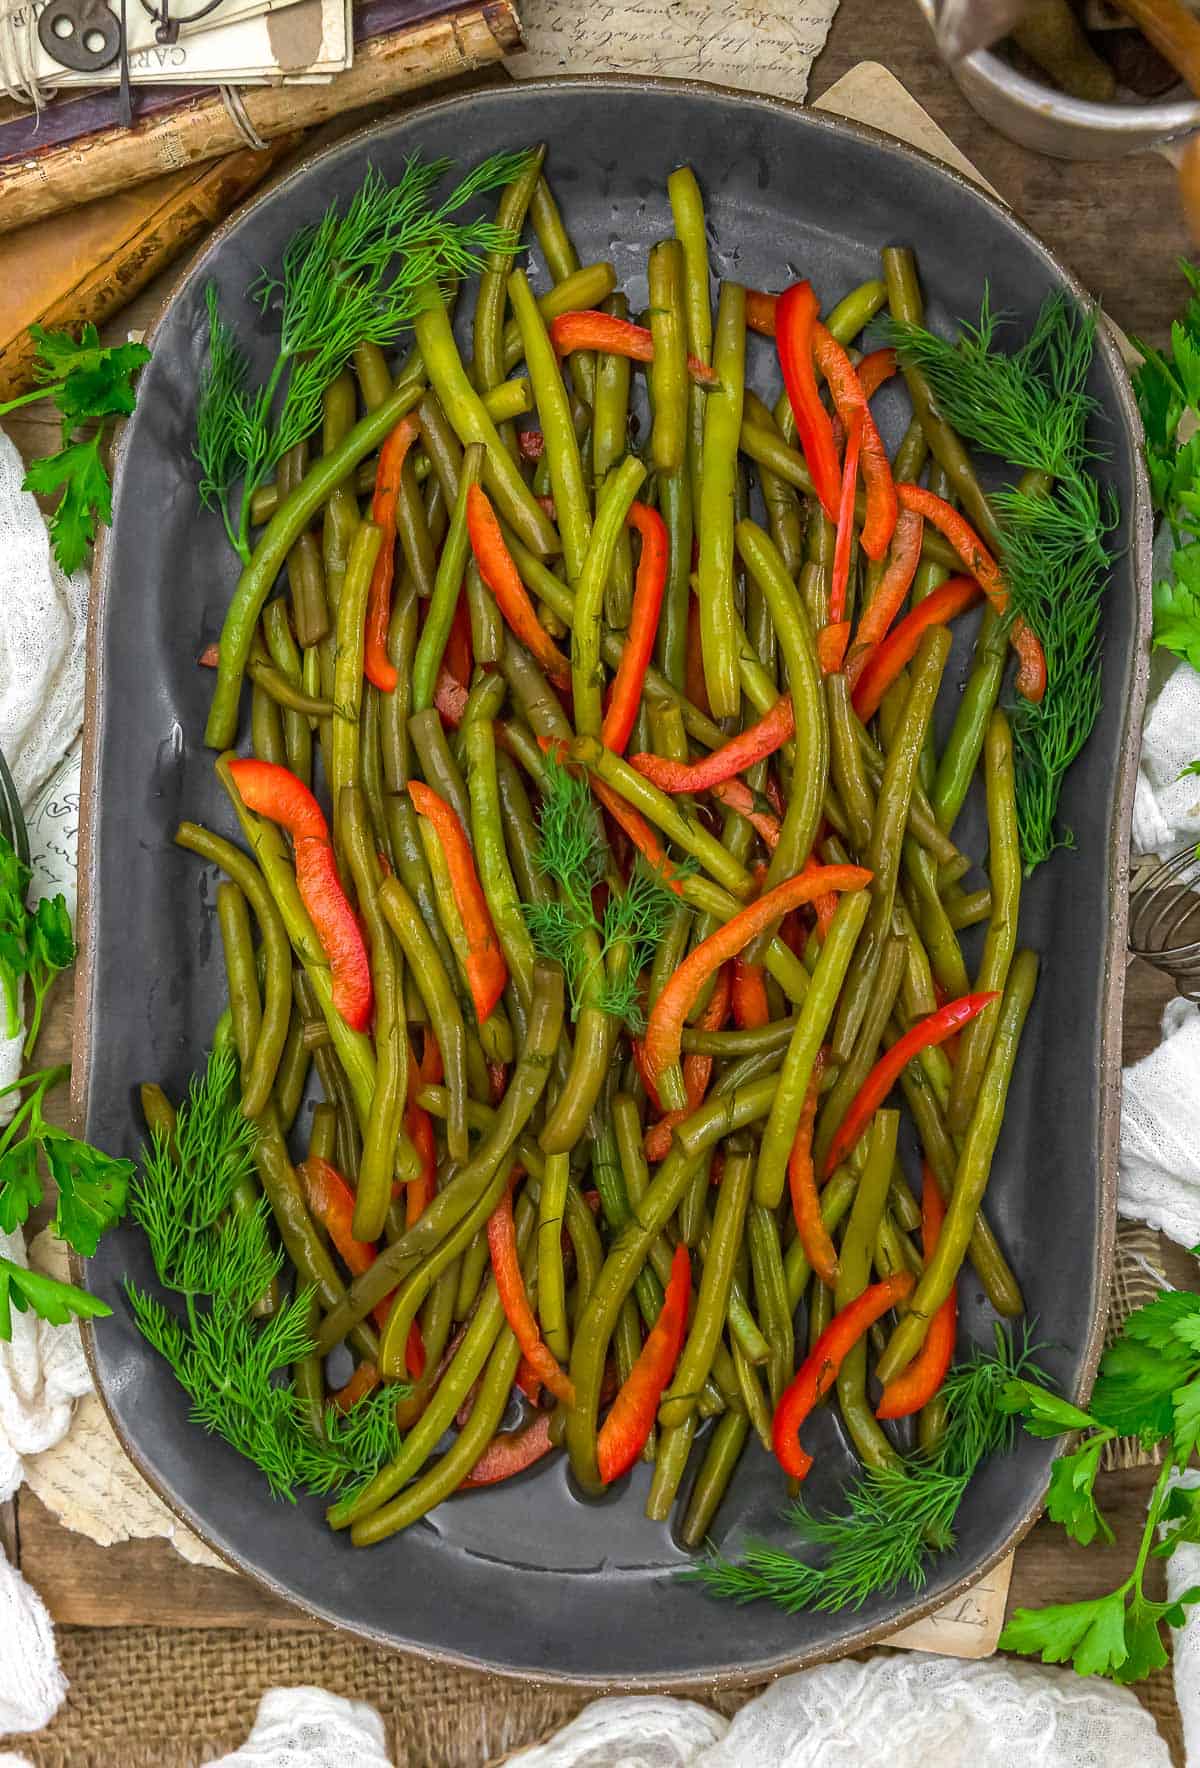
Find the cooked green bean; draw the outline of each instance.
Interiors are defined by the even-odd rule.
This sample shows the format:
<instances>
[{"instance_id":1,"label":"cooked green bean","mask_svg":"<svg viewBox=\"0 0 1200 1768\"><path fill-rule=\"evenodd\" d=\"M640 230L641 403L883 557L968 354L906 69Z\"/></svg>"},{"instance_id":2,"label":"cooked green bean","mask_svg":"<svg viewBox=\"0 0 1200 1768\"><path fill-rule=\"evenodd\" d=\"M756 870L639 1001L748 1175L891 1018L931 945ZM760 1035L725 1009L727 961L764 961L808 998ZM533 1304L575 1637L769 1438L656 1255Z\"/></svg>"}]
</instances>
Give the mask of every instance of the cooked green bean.
<instances>
[{"instance_id":1,"label":"cooked green bean","mask_svg":"<svg viewBox=\"0 0 1200 1768\"><path fill-rule=\"evenodd\" d=\"M509 277L508 294L521 334L530 379L541 424L564 559L569 579L574 581L583 569L591 530L590 505L567 393L553 346L524 271L516 270Z\"/></svg>"},{"instance_id":2,"label":"cooked green bean","mask_svg":"<svg viewBox=\"0 0 1200 1768\"><path fill-rule=\"evenodd\" d=\"M503 514L535 553L542 557L559 551L559 542L551 524L533 498L513 460L504 447L491 417L468 377L461 360L441 293L435 286L425 286L420 297L426 303L413 322L415 336L428 369L430 383L462 444L481 443L486 450L482 480Z\"/></svg>"},{"instance_id":3,"label":"cooked green bean","mask_svg":"<svg viewBox=\"0 0 1200 1768\"><path fill-rule=\"evenodd\" d=\"M871 907L868 891L858 890L841 895L812 977L810 989L801 1009L779 1073L779 1082L761 1144L755 1178L755 1201L769 1209L777 1208L785 1189L788 1162L806 1098L813 1066L834 1014L847 971Z\"/></svg>"},{"instance_id":4,"label":"cooked green bean","mask_svg":"<svg viewBox=\"0 0 1200 1768\"><path fill-rule=\"evenodd\" d=\"M363 795L354 788L345 789L340 805L343 840L369 945L374 1002L374 1043L376 1055L376 1079L370 1114L364 1132L353 1218L353 1235L358 1241L373 1242L382 1232L390 1200L395 1146L405 1106L408 1052L401 995L398 958L379 901L380 868L373 845Z\"/></svg>"},{"instance_id":5,"label":"cooked green bean","mask_svg":"<svg viewBox=\"0 0 1200 1768\"><path fill-rule=\"evenodd\" d=\"M767 1369L772 1404L776 1405L794 1370L794 1341L792 1316L777 1222L773 1212L756 1203L750 1206L747 1223L747 1236L753 1272L755 1293L764 1332L771 1349Z\"/></svg>"},{"instance_id":6,"label":"cooked green bean","mask_svg":"<svg viewBox=\"0 0 1200 1768\"><path fill-rule=\"evenodd\" d=\"M425 1004L442 1058L452 1107L447 1130L451 1158L465 1162L469 1153L465 1113L467 1093L466 1060L466 1032L461 1012L445 966L412 897L396 877L384 881L379 890L379 904L401 946Z\"/></svg>"},{"instance_id":7,"label":"cooked green bean","mask_svg":"<svg viewBox=\"0 0 1200 1768\"><path fill-rule=\"evenodd\" d=\"M486 450L477 443L467 447L459 467L457 492L448 531L438 564L432 595L412 665L412 704L415 712L420 713L432 707L438 673L452 624L470 551L466 513L469 488L485 475Z\"/></svg>"},{"instance_id":8,"label":"cooked green bean","mask_svg":"<svg viewBox=\"0 0 1200 1768\"><path fill-rule=\"evenodd\" d=\"M604 352L596 356L595 395L590 436L593 492L598 495L608 476L628 452L632 361L624 355ZM605 618L609 625L623 631L629 625L633 588L632 550L628 533L624 528L618 539L605 596ZM622 320L628 317L628 303L624 295L611 295L603 304L603 310Z\"/></svg>"},{"instance_id":9,"label":"cooked green bean","mask_svg":"<svg viewBox=\"0 0 1200 1768\"><path fill-rule=\"evenodd\" d=\"M649 328L653 338L653 354L648 376L653 416L650 440L650 461L656 471L669 474L683 467L686 458L689 380L687 362L687 338L684 305L685 260L683 247L677 238L658 241L650 250L648 261Z\"/></svg>"},{"instance_id":10,"label":"cooked green bean","mask_svg":"<svg viewBox=\"0 0 1200 1768\"><path fill-rule=\"evenodd\" d=\"M513 263L513 250L489 254L479 279L474 316L473 337L475 382L481 393L498 386L504 377L504 326L508 279ZM544 144L538 144L530 152L523 168L501 194L497 206L496 223L518 241L540 175L546 152Z\"/></svg>"},{"instance_id":11,"label":"cooked green bean","mask_svg":"<svg viewBox=\"0 0 1200 1768\"><path fill-rule=\"evenodd\" d=\"M839 1252L839 1275L834 1294L834 1308L839 1312L860 1295L869 1283L877 1231L884 1212L895 1156L900 1113L890 1109L877 1112L871 1132L865 1162ZM862 1339L844 1356L837 1378L837 1394L843 1420L863 1461L875 1468L899 1466L900 1456L874 1418L866 1393L867 1345Z\"/></svg>"},{"instance_id":12,"label":"cooked green bean","mask_svg":"<svg viewBox=\"0 0 1200 1768\"><path fill-rule=\"evenodd\" d=\"M976 1215L986 1192L1020 1039L1037 982L1038 960L1034 953L1022 950L1012 963L985 1069L959 1155L952 1193L936 1246L911 1301L909 1312L896 1328L878 1368L879 1381L888 1382L904 1368L920 1348L930 1321L949 1293L972 1240Z\"/></svg>"},{"instance_id":13,"label":"cooked green bean","mask_svg":"<svg viewBox=\"0 0 1200 1768\"><path fill-rule=\"evenodd\" d=\"M365 613L372 575L382 540L382 531L374 522L362 521L351 544L338 610L329 788L335 808L335 832L340 840L336 813L340 810L342 790L359 784L360 711L362 702Z\"/></svg>"},{"instance_id":14,"label":"cooked green bean","mask_svg":"<svg viewBox=\"0 0 1200 1768\"><path fill-rule=\"evenodd\" d=\"M736 716L740 706L735 633L734 574L734 512L738 443L742 422L745 351L745 288L728 281L721 286L714 339L713 364L719 383L706 397L699 501L695 512L699 549L696 584L705 682L713 715L718 719Z\"/></svg>"},{"instance_id":15,"label":"cooked green bean","mask_svg":"<svg viewBox=\"0 0 1200 1768\"><path fill-rule=\"evenodd\" d=\"M873 988L884 944L890 935L902 841L925 736L950 650L951 634L945 626L932 628L923 635L911 670L910 684L895 742L889 751L878 795L867 863L873 874L871 886L872 906L838 1011L832 1043L834 1059L842 1061L849 1055Z\"/></svg>"},{"instance_id":16,"label":"cooked green bean","mask_svg":"<svg viewBox=\"0 0 1200 1768\"><path fill-rule=\"evenodd\" d=\"M298 643L304 648L317 644L330 631L321 552L312 533L305 528L294 542L287 556L288 589ZM278 493L281 501L285 501L304 479L309 463L308 442L301 441L285 453L280 462L278 472Z\"/></svg>"},{"instance_id":17,"label":"cooked green bean","mask_svg":"<svg viewBox=\"0 0 1200 1768\"><path fill-rule=\"evenodd\" d=\"M1004 711L994 710L988 725L984 754L988 814L989 860L992 900L991 914L974 988L976 992L1002 992L1016 947L1022 868L1016 809L1012 735ZM953 1134L966 1131L1001 1011L999 999L985 1008L961 1033L947 1112L947 1124Z\"/></svg>"},{"instance_id":18,"label":"cooked green bean","mask_svg":"<svg viewBox=\"0 0 1200 1768\"><path fill-rule=\"evenodd\" d=\"M280 706L258 683L253 684L251 694L251 748L255 758L285 767L287 759Z\"/></svg>"},{"instance_id":19,"label":"cooked green bean","mask_svg":"<svg viewBox=\"0 0 1200 1768\"><path fill-rule=\"evenodd\" d=\"M600 496L596 518L579 565L568 568L575 582L574 615L572 626L571 667L575 727L579 734L599 737L602 721L602 696L604 676L600 645L605 590L610 577L617 541L624 529L629 508L645 478L646 468L632 453L609 476Z\"/></svg>"},{"instance_id":20,"label":"cooked green bean","mask_svg":"<svg viewBox=\"0 0 1200 1768\"><path fill-rule=\"evenodd\" d=\"M328 703L308 696L303 689L301 653L293 636L284 600L277 598L268 603L263 613L264 634L272 660L287 689L293 696L291 706L284 702L283 725L288 768L307 785L311 782L312 760L312 733L309 718L330 716L333 707Z\"/></svg>"},{"instance_id":21,"label":"cooked green bean","mask_svg":"<svg viewBox=\"0 0 1200 1768\"><path fill-rule=\"evenodd\" d=\"M705 365L712 363L713 328L707 234L703 198L691 167L683 166L671 173L666 183L677 237L682 247L684 263L684 304L687 350ZM689 387L688 438L688 466L692 507L699 508L705 415L705 393L695 385Z\"/></svg>"}]
</instances>

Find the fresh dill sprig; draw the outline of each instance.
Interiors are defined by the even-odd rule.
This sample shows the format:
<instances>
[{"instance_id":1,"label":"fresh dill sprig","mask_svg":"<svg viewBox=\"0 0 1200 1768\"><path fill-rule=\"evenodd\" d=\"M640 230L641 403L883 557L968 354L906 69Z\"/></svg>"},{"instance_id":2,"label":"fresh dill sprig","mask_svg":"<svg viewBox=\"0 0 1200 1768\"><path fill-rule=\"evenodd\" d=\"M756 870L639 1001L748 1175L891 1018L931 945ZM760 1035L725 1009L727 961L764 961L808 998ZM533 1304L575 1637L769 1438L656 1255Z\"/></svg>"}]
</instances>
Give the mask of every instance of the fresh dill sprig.
<instances>
[{"instance_id":1,"label":"fresh dill sprig","mask_svg":"<svg viewBox=\"0 0 1200 1768\"><path fill-rule=\"evenodd\" d=\"M349 362L359 344L391 345L421 309L423 286L457 281L473 273L490 253L516 247L510 231L487 219L458 220L458 214L475 196L511 182L525 165L526 153L501 152L489 157L464 177L442 202L433 204L433 191L450 168L450 160L410 158L394 184L372 167L343 213L335 201L318 223L299 230L286 248L278 276L264 270L250 292L264 314L278 310L280 333L277 361L263 386L251 389L245 358L221 315L215 289L206 290L210 352L198 406L195 454L201 469L200 496L206 507L219 507L231 543L245 563L249 557L249 515L251 494L289 450L314 431L319 421L323 391ZM240 482L240 511L235 522L230 499Z\"/></svg>"},{"instance_id":2,"label":"fresh dill sprig","mask_svg":"<svg viewBox=\"0 0 1200 1768\"><path fill-rule=\"evenodd\" d=\"M1000 562L1010 593L1010 614L1024 618L1043 644L1048 686L1039 706L1019 699L1012 706L1018 821L1027 873L1073 839L1056 821L1063 778L1094 728L1100 707L1100 601L1111 562L1107 541L1120 516L1114 492L1098 488L1091 467L1100 452L1086 434L1097 404L1085 388L1094 349L1097 315L1056 292L1045 300L1028 340L1008 353L997 343L998 320L985 293L978 326L963 325L954 344L916 325L894 323L887 329L902 359L925 373L943 416L972 443L1044 480L993 494L991 501L1001 525Z\"/></svg>"},{"instance_id":3,"label":"fresh dill sprig","mask_svg":"<svg viewBox=\"0 0 1200 1768\"><path fill-rule=\"evenodd\" d=\"M125 1287L140 1331L170 1366L190 1400L192 1420L221 1438L263 1470L273 1495L293 1501L301 1490L323 1494L369 1474L396 1452L399 1440L395 1419L399 1388L384 1387L360 1401L345 1415L327 1407L320 1437L311 1430L309 1409L285 1375L290 1366L311 1352L308 1291L298 1291L261 1324L252 1318L251 1307L280 1272L284 1255L273 1243L266 1199L248 1211L231 1207L236 1190L253 1165L255 1131L240 1109L236 1057L228 1047L214 1050L204 1074L194 1078L171 1139L156 1134L131 1191L131 1212L147 1236L160 1284L184 1299L184 1319L128 1280Z\"/></svg>"},{"instance_id":4,"label":"fresh dill sprig","mask_svg":"<svg viewBox=\"0 0 1200 1768\"><path fill-rule=\"evenodd\" d=\"M606 873L605 848L597 823L597 812L585 779L572 773L549 752L539 814L539 843L534 857L540 874L558 886L559 899L545 904L524 904L523 911L536 951L563 967L573 1019L586 1003L624 1022L635 1034L643 1028L639 991L640 976L666 929L678 899L639 855L626 884ZM593 907L593 891L607 879L608 897L600 918ZM674 868L677 876L689 868L682 863Z\"/></svg>"},{"instance_id":5,"label":"fresh dill sprig","mask_svg":"<svg viewBox=\"0 0 1200 1768\"><path fill-rule=\"evenodd\" d=\"M718 1555L685 1570L681 1575L708 1588L712 1593L742 1603L766 1598L786 1611L859 1609L872 1595L892 1593L903 1583L918 1591L926 1584L933 1555L953 1548L955 1516L972 1477L986 1457L1010 1450L1014 1436L1012 1416L1000 1404L1010 1382L1020 1379L1033 1385L1046 1385L1028 1331L1016 1340L997 1326L995 1353L980 1351L950 1371L942 1388L947 1418L942 1439L934 1451L906 1456L897 1467L865 1468L847 1492L845 1512L816 1514L798 1500L789 1517L805 1544L822 1552L820 1560L801 1559L779 1546L752 1540L736 1563Z\"/></svg>"}]
</instances>

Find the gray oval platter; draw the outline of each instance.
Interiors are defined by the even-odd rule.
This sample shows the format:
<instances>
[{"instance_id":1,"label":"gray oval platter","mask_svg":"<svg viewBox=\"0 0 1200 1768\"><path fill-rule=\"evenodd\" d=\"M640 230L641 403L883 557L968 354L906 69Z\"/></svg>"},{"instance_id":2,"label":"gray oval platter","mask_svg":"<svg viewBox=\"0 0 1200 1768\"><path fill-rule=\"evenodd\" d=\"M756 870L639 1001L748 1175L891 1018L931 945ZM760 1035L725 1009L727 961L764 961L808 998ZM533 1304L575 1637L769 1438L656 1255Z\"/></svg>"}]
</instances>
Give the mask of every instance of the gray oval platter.
<instances>
[{"instance_id":1,"label":"gray oval platter","mask_svg":"<svg viewBox=\"0 0 1200 1768\"><path fill-rule=\"evenodd\" d=\"M611 257L635 308L644 302L646 248L671 229L664 180L676 163L691 162L707 195L714 271L766 289L809 275L826 303L877 271L879 249L891 241L915 246L934 325L977 314L985 278L995 306L1027 327L1048 290L1078 286L1003 206L943 167L875 132L784 105L700 86L605 78L523 83L433 102L354 136L300 168L223 228L180 282L153 335L154 354L118 448L114 523L100 560L92 628L81 884L84 940L75 1082L90 1138L132 1156L140 1144L136 1083L154 1077L177 1095L200 1062L225 993L209 873L171 844L181 816L234 832L201 737L212 677L195 660L218 630L237 572L217 518L199 511L191 453L195 400L204 355L203 288L212 279L262 374L273 350L245 294L260 265L276 266L290 234L356 187L369 163L394 174L413 151L472 163L496 148L546 140L548 173L584 261ZM575 1500L560 1458L508 1485L451 1501L403 1536L361 1553L325 1529L319 1503L272 1503L257 1471L188 1422L185 1396L133 1327L120 1279L153 1280L145 1244L129 1225L107 1237L85 1280L115 1309L87 1338L98 1387L127 1452L168 1503L222 1555L304 1609L381 1642L502 1672L601 1684L738 1682L851 1650L943 1602L997 1560L1035 1517L1053 1448L1028 1438L978 1476L961 1511L957 1550L936 1563L926 1589L874 1599L857 1613L785 1615L765 1605L736 1610L672 1576L684 1560L666 1529L643 1519L646 1468L596 1506ZM1077 842L1034 875L1022 907L1022 940L1040 950L1044 967L994 1168L988 1212L1021 1279L1053 1372L1068 1392L1085 1388L1094 1369L1115 1215L1115 1149L1127 833L1145 669L1149 520L1131 392L1115 346L1103 335L1093 369L1102 475L1118 489L1124 518L1104 619L1104 704L1097 730L1069 779L1062 806ZM730 1551L749 1533L787 1540L779 1472L755 1446L717 1518L718 1540ZM829 1408L811 1430L817 1459L805 1495L833 1505L854 1464ZM973 1276L962 1282L963 1340L989 1341L992 1325ZM764 393L776 380L768 346L753 342L750 377ZM961 829L967 851L983 852L980 806L970 802ZM894 442L903 402L889 388L878 403ZM948 673L962 682L965 647Z\"/></svg>"}]
</instances>

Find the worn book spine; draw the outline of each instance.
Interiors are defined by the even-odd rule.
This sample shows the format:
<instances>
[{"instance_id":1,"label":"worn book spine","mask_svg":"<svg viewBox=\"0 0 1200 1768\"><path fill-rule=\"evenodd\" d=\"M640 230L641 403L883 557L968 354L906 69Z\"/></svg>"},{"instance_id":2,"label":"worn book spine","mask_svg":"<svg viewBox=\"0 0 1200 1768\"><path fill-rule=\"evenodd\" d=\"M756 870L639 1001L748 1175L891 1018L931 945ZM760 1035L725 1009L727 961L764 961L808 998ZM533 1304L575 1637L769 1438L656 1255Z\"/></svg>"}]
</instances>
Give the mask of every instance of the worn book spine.
<instances>
[{"instance_id":1,"label":"worn book spine","mask_svg":"<svg viewBox=\"0 0 1200 1768\"><path fill-rule=\"evenodd\" d=\"M241 88L240 94L249 123L264 141L497 62L522 42L514 0L487 0L356 46L354 65L325 84ZM214 93L168 114L149 118L130 129L112 128L46 153L15 161L0 169L0 234L156 177L229 154L243 146L245 141L219 94Z\"/></svg>"},{"instance_id":2,"label":"worn book spine","mask_svg":"<svg viewBox=\"0 0 1200 1768\"><path fill-rule=\"evenodd\" d=\"M33 323L74 331L87 320L98 325L118 312L148 283L235 208L302 139L298 134L278 138L266 151L243 150L206 165L150 181L130 193L113 194L79 210L40 221L9 236L4 249L13 269L0 288L0 402L32 389L37 346L27 330Z\"/></svg>"}]
</instances>

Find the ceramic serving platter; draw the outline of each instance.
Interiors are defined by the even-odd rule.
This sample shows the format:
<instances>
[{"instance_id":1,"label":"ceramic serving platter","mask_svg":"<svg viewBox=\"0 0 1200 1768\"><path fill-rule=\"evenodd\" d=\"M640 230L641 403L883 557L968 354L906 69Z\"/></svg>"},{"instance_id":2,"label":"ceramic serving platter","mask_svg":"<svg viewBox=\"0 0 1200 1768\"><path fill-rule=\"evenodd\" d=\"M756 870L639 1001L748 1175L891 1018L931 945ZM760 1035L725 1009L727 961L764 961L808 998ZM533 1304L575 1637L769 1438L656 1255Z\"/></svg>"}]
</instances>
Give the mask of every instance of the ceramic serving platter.
<instances>
[{"instance_id":1,"label":"ceramic serving platter","mask_svg":"<svg viewBox=\"0 0 1200 1768\"><path fill-rule=\"evenodd\" d=\"M98 569L91 638L82 884L83 966L75 1068L88 1136L120 1154L138 1149L137 1083L154 1077L177 1096L201 1061L225 992L210 873L171 842L182 816L236 832L201 738L212 677L195 659L218 631L237 573L217 517L199 511L192 447L196 396L204 359L203 290L211 280L262 374L274 347L246 293L260 266L276 267L293 232L355 189L369 165L394 175L413 152L474 162L496 148L546 141L547 170L583 260L611 258L635 310L644 302L647 247L672 228L664 183L674 165L691 162L707 195L713 271L767 289L807 275L826 303L877 272L881 246L914 246L934 326L976 315L986 280L994 305L1027 327L1049 290L1082 291L1003 205L944 167L862 126L710 87L611 78L523 83L433 102L356 135L306 164L224 226L182 279L154 331L152 358L118 448L113 524ZM185 1397L134 1328L120 1280L153 1280L144 1240L129 1224L106 1238L85 1279L115 1310L87 1336L98 1387L127 1452L170 1505L228 1560L303 1608L384 1643L506 1672L600 1684L736 1682L854 1649L943 1602L996 1561L1035 1517L1054 1446L1027 1438L979 1474L960 1512L957 1550L937 1561L925 1590L877 1597L856 1613L785 1615L764 1604L739 1610L677 1580L684 1558L667 1529L644 1519L645 1467L599 1504L576 1500L560 1457L508 1485L453 1500L403 1535L364 1552L326 1530L319 1502L273 1503L257 1471L188 1422ZM1117 350L1102 330L1092 376L1100 475L1117 490L1124 516L1104 612L1104 709L1062 799L1076 842L1035 873L1021 908L1022 938L1044 961L988 1193L989 1214L1023 1285L1049 1367L1068 1392L1085 1388L1094 1367L1115 1212L1116 1108L1125 918L1125 857L1148 624L1149 521L1132 396ZM788 1539L779 1472L753 1444L717 1517L716 1538L729 1551L749 1534ZM805 1432L816 1459L806 1495L832 1505L856 1466L830 1407ZM963 1340L988 1341L993 1326L973 1274L962 1283ZM749 378L763 394L778 386L769 345L752 339ZM888 387L876 405L893 443L905 418L902 394ZM982 807L972 798L959 828L967 851L983 852ZM947 676L961 686L970 653L968 621Z\"/></svg>"}]
</instances>

